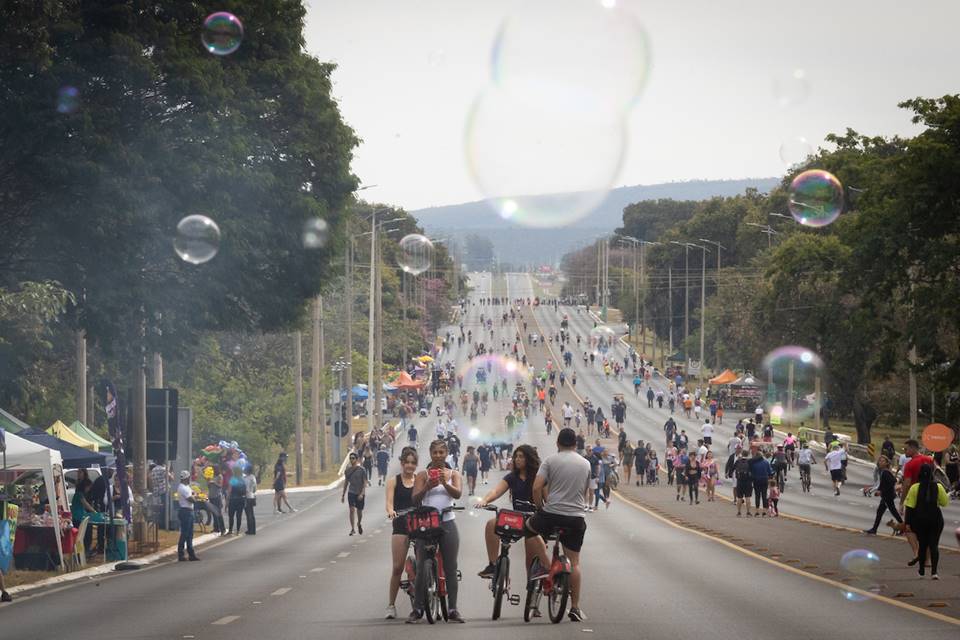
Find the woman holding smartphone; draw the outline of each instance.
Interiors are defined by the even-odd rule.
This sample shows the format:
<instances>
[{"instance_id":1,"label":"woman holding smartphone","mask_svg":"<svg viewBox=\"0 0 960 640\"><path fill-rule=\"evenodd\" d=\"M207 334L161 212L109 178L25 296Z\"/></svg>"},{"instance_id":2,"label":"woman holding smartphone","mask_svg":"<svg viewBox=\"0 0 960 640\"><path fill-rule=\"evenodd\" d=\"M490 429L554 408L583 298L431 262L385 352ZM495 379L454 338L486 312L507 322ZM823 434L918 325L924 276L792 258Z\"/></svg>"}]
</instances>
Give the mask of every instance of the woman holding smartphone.
<instances>
[{"instance_id":1,"label":"woman holding smartphone","mask_svg":"<svg viewBox=\"0 0 960 640\"><path fill-rule=\"evenodd\" d=\"M430 461L426 469L416 474L413 492L413 503L431 507L441 511L453 505L455 500L462 496L462 480L459 472L449 467L446 463L448 448L446 441L438 439L432 442L429 449ZM457 609L458 582L457 577L457 562L459 547L459 536L453 511L443 515L441 525L445 533L440 539L439 548L442 555L448 593L447 598L449 610L448 621L460 623L464 622ZM417 602L406 623L417 624L423 616L425 585L416 585ZM423 552L424 542L417 540L416 552L419 559ZM418 573L417 582L425 578Z\"/></svg>"}]
</instances>

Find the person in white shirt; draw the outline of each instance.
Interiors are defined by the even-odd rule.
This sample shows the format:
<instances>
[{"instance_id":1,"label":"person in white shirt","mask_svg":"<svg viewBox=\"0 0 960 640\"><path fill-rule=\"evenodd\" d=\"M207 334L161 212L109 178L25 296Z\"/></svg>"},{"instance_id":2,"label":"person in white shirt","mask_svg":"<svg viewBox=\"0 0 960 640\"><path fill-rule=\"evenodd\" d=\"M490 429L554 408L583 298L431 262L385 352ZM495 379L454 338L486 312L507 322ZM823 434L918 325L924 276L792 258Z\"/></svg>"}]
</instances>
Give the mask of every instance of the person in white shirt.
<instances>
[{"instance_id":1,"label":"person in white shirt","mask_svg":"<svg viewBox=\"0 0 960 640\"><path fill-rule=\"evenodd\" d=\"M201 560L195 554L193 546L194 514L194 498L192 489L190 485L190 472L183 469L180 473L180 483L177 488L178 516L180 527L180 536L178 542L178 560L183 562L187 559L184 554L185 547L190 561L196 561Z\"/></svg>"},{"instance_id":2,"label":"person in white shirt","mask_svg":"<svg viewBox=\"0 0 960 640\"><path fill-rule=\"evenodd\" d=\"M703 439L705 445L712 446L712 437L714 428L708 419L701 427L701 432Z\"/></svg>"},{"instance_id":3,"label":"person in white shirt","mask_svg":"<svg viewBox=\"0 0 960 640\"><path fill-rule=\"evenodd\" d=\"M244 508L247 522L247 526L246 535L256 535L256 524L254 512L254 508L256 504L257 479L253 473L253 465L247 464L243 470L244 474L243 479L246 491L245 506Z\"/></svg>"},{"instance_id":4,"label":"person in white shirt","mask_svg":"<svg viewBox=\"0 0 960 640\"><path fill-rule=\"evenodd\" d=\"M826 468L830 473L835 491L835 495L840 496L839 488L842 484L843 478L843 452L839 445L834 445L831 451L826 454L824 463Z\"/></svg>"},{"instance_id":5,"label":"person in white shirt","mask_svg":"<svg viewBox=\"0 0 960 640\"><path fill-rule=\"evenodd\" d=\"M742 441L739 436L735 434L730 439L727 446L728 450L728 456L736 454L742 447Z\"/></svg>"},{"instance_id":6,"label":"person in white shirt","mask_svg":"<svg viewBox=\"0 0 960 640\"><path fill-rule=\"evenodd\" d=\"M565 427L570 427L572 419L574 415L574 411L572 407L569 402L565 402L562 411L563 418Z\"/></svg>"}]
</instances>

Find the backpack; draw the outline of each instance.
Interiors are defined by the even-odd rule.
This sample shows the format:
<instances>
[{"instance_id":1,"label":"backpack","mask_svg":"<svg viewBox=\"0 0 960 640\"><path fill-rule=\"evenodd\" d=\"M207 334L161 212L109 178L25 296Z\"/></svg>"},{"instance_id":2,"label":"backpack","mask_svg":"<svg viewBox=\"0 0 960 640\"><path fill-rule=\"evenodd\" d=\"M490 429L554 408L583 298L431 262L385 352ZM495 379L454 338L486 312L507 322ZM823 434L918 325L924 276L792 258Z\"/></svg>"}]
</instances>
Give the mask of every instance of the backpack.
<instances>
[{"instance_id":1,"label":"backpack","mask_svg":"<svg viewBox=\"0 0 960 640\"><path fill-rule=\"evenodd\" d=\"M735 477L739 481L752 480L752 474L749 460L741 458L735 463L734 468Z\"/></svg>"}]
</instances>

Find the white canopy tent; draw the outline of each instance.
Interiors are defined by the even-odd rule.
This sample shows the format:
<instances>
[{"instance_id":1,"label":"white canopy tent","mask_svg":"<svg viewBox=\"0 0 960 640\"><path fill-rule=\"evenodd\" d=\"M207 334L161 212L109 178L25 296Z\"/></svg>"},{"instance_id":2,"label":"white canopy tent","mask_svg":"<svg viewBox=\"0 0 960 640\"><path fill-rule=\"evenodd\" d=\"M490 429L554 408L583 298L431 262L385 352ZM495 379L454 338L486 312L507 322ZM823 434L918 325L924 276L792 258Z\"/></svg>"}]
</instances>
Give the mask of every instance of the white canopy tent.
<instances>
[{"instance_id":1,"label":"white canopy tent","mask_svg":"<svg viewBox=\"0 0 960 640\"><path fill-rule=\"evenodd\" d=\"M61 452L41 446L7 431L6 436L6 466L3 470L10 470L19 472L40 470L43 476L47 494L47 498L54 521L54 533L60 564L60 570L64 570L64 562L59 521L58 504L55 477L63 478Z\"/></svg>"}]
</instances>

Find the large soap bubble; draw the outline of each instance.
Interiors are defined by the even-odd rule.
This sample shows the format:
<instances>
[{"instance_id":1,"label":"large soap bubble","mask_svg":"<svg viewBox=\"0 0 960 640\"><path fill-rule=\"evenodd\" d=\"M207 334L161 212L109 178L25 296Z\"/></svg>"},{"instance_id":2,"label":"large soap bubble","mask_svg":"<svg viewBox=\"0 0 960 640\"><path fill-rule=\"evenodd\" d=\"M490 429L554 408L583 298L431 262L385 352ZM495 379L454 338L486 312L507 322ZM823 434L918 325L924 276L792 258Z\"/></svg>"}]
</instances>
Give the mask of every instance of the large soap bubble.
<instances>
[{"instance_id":1,"label":"large soap bubble","mask_svg":"<svg viewBox=\"0 0 960 640\"><path fill-rule=\"evenodd\" d=\"M616 339L616 333L612 328L606 325L599 325L591 330L589 335L590 349L596 354L605 354L614 346Z\"/></svg>"},{"instance_id":2,"label":"large soap bubble","mask_svg":"<svg viewBox=\"0 0 960 640\"><path fill-rule=\"evenodd\" d=\"M843 210L844 202L843 186L833 174L823 170L807 170L796 176L791 183L789 190L789 202L788 207L792 216L802 225L814 227L821 227L829 225L837 219Z\"/></svg>"},{"instance_id":3,"label":"large soap bubble","mask_svg":"<svg viewBox=\"0 0 960 640\"><path fill-rule=\"evenodd\" d=\"M320 218L310 218L304 225L302 233L302 241L304 248L311 249L323 248L327 244L329 230L326 221Z\"/></svg>"},{"instance_id":4,"label":"large soap bubble","mask_svg":"<svg viewBox=\"0 0 960 640\"><path fill-rule=\"evenodd\" d=\"M820 400L815 396L816 378L825 376L824 364L820 356L813 351L801 346L790 345L777 348L767 354L763 360L763 370L771 377L769 381L783 391L787 391L792 377L794 398L792 405L793 410L792 414L781 405L781 416L791 424L812 418L816 412ZM821 389L825 388L825 384L821 384Z\"/></svg>"},{"instance_id":5,"label":"large soap bubble","mask_svg":"<svg viewBox=\"0 0 960 640\"><path fill-rule=\"evenodd\" d=\"M430 239L420 234L409 234L401 239L399 245L398 264L402 270L413 275L419 275L431 267L434 247Z\"/></svg>"},{"instance_id":6,"label":"large soap bubble","mask_svg":"<svg viewBox=\"0 0 960 640\"><path fill-rule=\"evenodd\" d=\"M205 215L194 215L183 217L177 225L174 246L176 252L180 258L186 262L197 265L205 263L215 257L218 251L220 242L220 231L216 223Z\"/></svg>"},{"instance_id":7,"label":"large soap bubble","mask_svg":"<svg viewBox=\"0 0 960 640\"><path fill-rule=\"evenodd\" d=\"M854 549L843 554L840 563L841 568L850 575L849 585L858 588L858 591L843 589L843 596L847 601L858 602L868 599L867 593L877 593L880 589L875 580L880 567L880 557L872 551L865 549Z\"/></svg>"}]
</instances>

